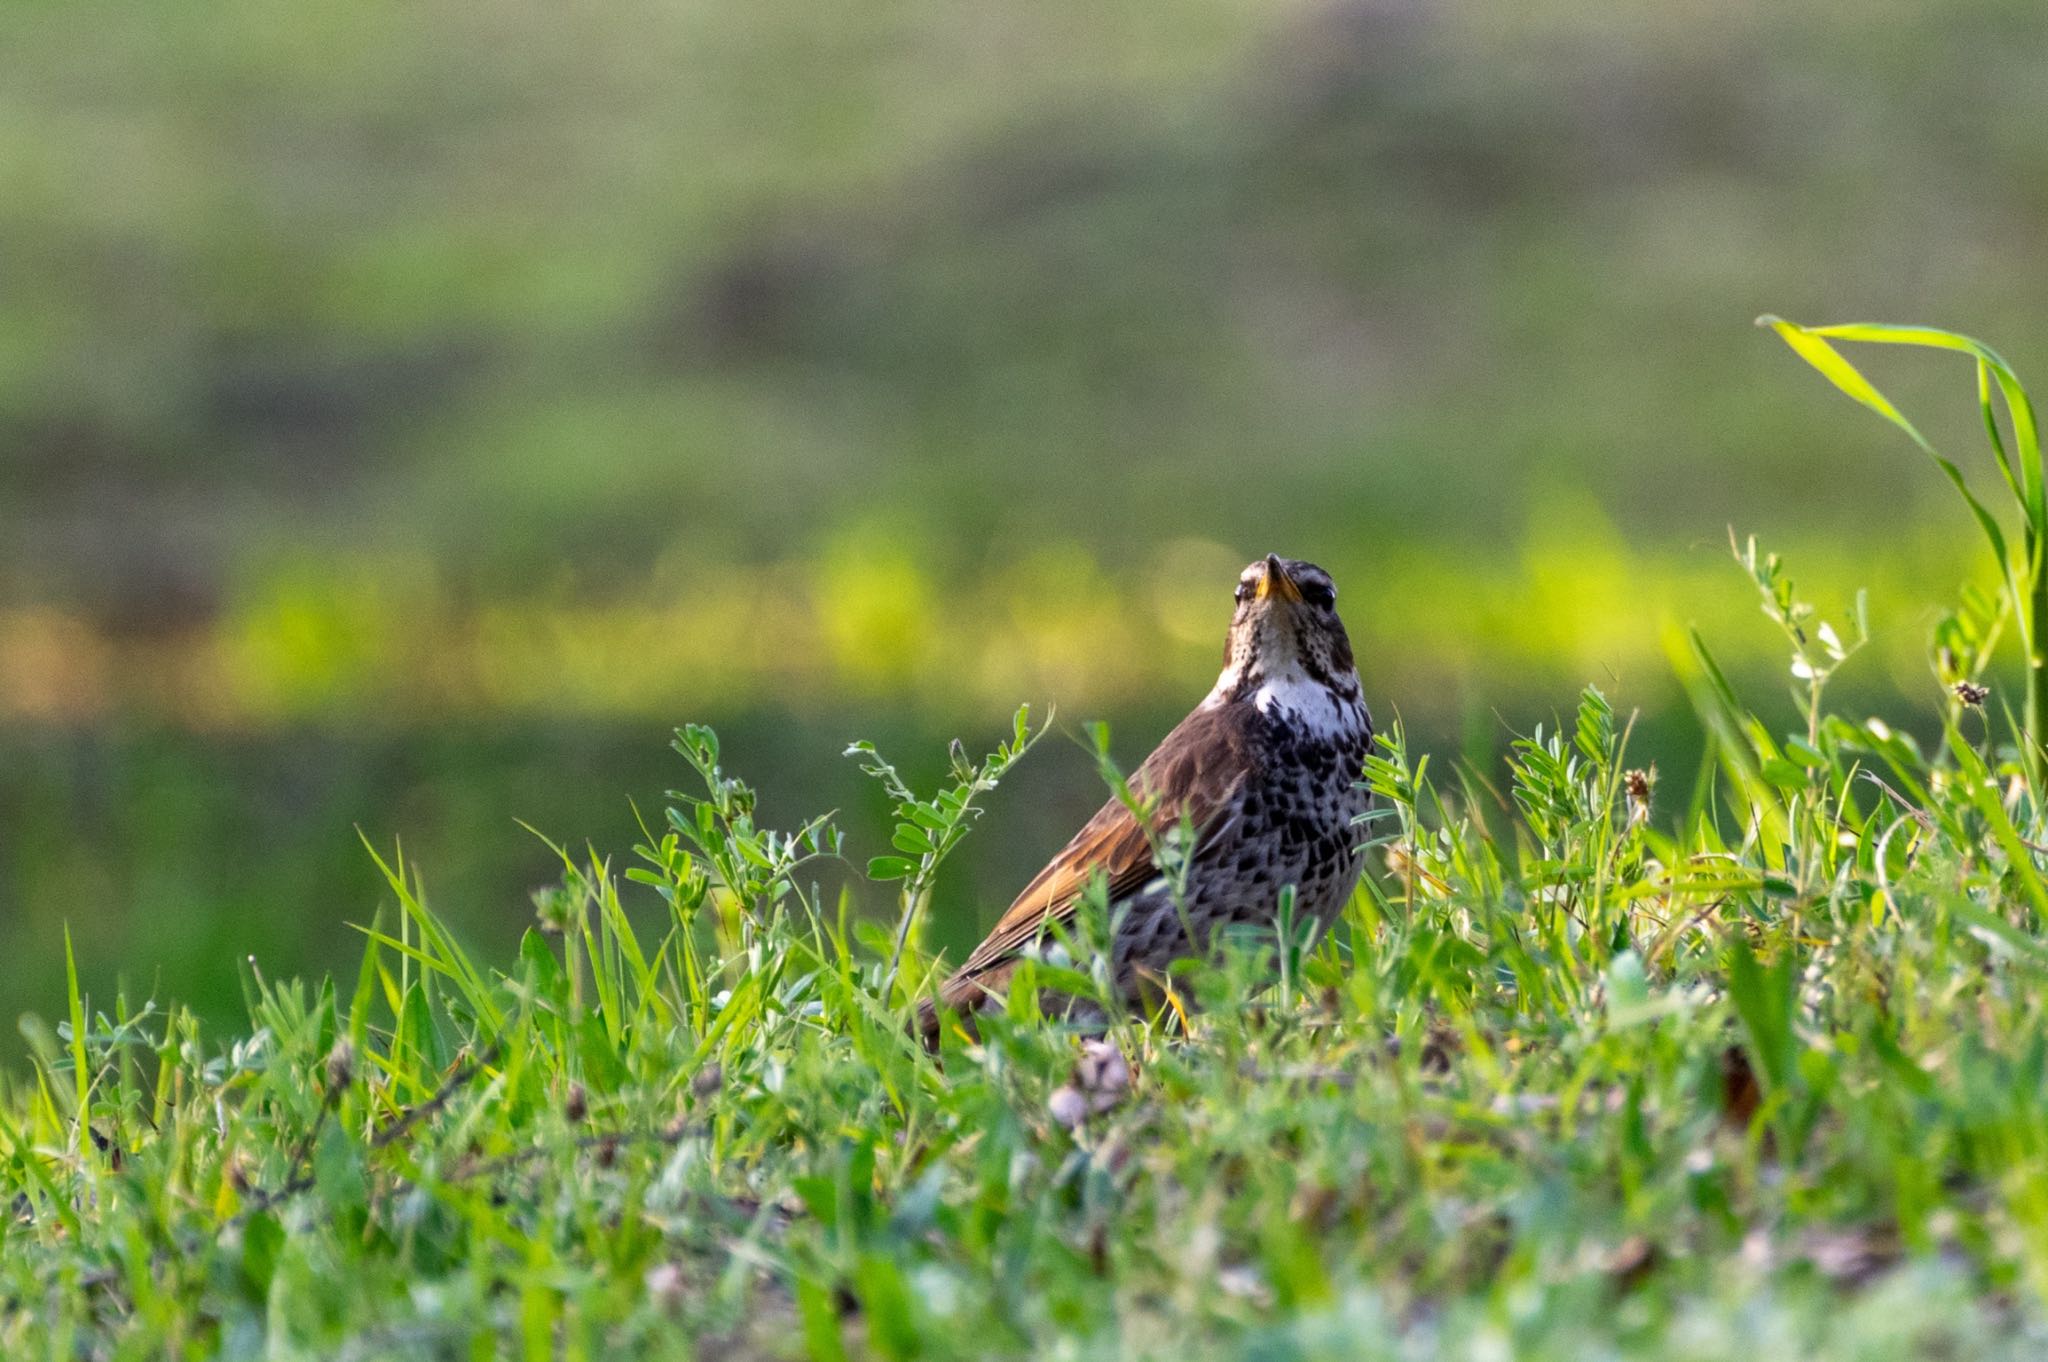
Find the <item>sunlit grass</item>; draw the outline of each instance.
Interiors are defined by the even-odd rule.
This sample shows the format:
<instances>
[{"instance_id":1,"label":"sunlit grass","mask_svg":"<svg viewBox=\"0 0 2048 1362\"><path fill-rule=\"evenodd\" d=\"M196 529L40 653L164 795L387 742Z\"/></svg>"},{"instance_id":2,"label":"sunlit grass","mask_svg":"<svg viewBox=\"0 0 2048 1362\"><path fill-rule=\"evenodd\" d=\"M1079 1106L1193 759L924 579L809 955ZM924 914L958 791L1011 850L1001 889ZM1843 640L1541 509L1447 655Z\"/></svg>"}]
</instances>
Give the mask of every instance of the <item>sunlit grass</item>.
<instances>
[{"instance_id":1,"label":"sunlit grass","mask_svg":"<svg viewBox=\"0 0 2048 1362\"><path fill-rule=\"evenodd\" d=\"M682 780L630 853L567 852L513 958L481 960L450 932L401 853L372 851L389 891L355 972L311 985L246 969L247 1031L215 1048L176 1004L87 998L68 949L59 1026L29 1025L34 1065L0 1084L0 1351L11 1357L483 1356L1022 1357L2028 1358L2048 1346L2048 814L2027 768L2025 726L1994 701L1996 603L1975 592L1932 633L1952 693L1933 742L1837 707L1838 678L1870 663L1861 603L1813 604L1784 561L1744 541L1737 551L1793 683L1794 722L1762 719L1719 664L1720 636L1695 631L1676 655L1714 756L1695 782L1661 781L1631 756L1632 718L1587 686L1566 720L1517 738L1504 775L1429 761L1394 723L1363 773L1379 800L1360 828L1374 866L1332 938L1236 939L1176 975L1172 1007L1085 1040L1040 1014L1040 986L1104 988L1089 970L1026 965L1004 1012L928 1054L905 1026L936 967L919 930L949 857L1031 738L1026 713L983 762L955 750L939 789L916 790L869 744L847 753L883 785L898 822L888 848L852 846L832 814L773 829L708 728L678 734ZM844 892L861 868L902 891L893 923L855 916Z\"/></svg>"},{"instance_id":2,"label":"sunlit grass","mask_svg":"<svg viewBox=\"0 0 2048 1362\"><path fill-rule=\"evenodd\" d=\"M1067 709L1114 709L1203 683L1214 661L1230 583L1244 558L1267 547L1172 541L1142 563L1105 564L1072 543L962 576L886 541L857 535L819 559L769 563L693 563L682 586L662 575L620 588L474 600L442 583L426 565L377 559L294 564L254 577L219 618L167 636L129 636L53 604L0 611L0 720L85 724L128 715L199 728L256 729L311 721L396 723L464 716L664 717L680 711L724 712L772 699L792 707L848 696L888 700L946 724L989 714L1021 694L1049 698ZM1543 702L1574 677L1595 676L1627 688L1664 686L1663 630L1694 622L1726 642L1726 661L1741 670L1776 669L1745 601L1729 584L1724 540L1672 548L1628 543L1588 498L1553 497L1538 508L1522 541L1506 553L1448 554L1437 544L1375 539L1364 545L1270 546L1322 557L1340 578L1368 681L1407 712L1439 723L1459 696L1505 703ZM1876 561L1829 541L1791 546L1826 599L1867 587L1880 627L1866 681L1907 695L1917 717L1937 693L1921 642L1938 605L1927 585L1969 570L1933 526L1896 536Z\"/></svg>"}]
</instances>

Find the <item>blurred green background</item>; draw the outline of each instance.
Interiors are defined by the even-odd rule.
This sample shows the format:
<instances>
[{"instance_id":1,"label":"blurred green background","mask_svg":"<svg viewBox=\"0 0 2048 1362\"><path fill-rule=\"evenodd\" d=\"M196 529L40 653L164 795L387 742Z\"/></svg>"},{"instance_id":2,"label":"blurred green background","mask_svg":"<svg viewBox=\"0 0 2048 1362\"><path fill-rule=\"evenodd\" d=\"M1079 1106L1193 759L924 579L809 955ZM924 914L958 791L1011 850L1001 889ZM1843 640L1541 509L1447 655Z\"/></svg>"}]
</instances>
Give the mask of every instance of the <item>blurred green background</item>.
<instances>
[{"instance_id":1,"label":"blurred green background","mask_svg":"<svg viewBox=\"0 0 2048 1362\"><path fill-rule=\"evenodd\" d=\"M404 845L438 906L490 949L509 949L552 856L512 820L619 854L681 773L667 730L708 720L781 820L837 805L877 844L880 803L838 751L863 736L929 776L950 737L992 742L1017 702L1057 703L1064 727L1107 716L1133 762L1211 681L1237 567L1271 548L1334 570L1376 707L1440 753L1486 759L1593 681L1645 715L1637 747L1682 791L1699 751L1665 652L1676 628L1697 621L1754 695L1778 693L1783 664L1725 547L1728 526L1762 535L1828 610L1869 586L1877 638L1842 684L1907 726L1934 712L1924 639L1958 581L1985 573L1951 493L1901 438L1846 404L1750 320L1910 320L1974 331L2047 380L2048 10L2034 0L1906 4L1231 3L964 5L424 0L327 6L24 0L0 9L0 933L0 1016L59 1010L64 923L102 1001L117 978L234 1016L241 959L282 974L350 959L381 891L358 837ZM964 943L1098 798L1087 757L1054 739L1002 793L952 879L935 938ZM1968 369L1878 356L1871 369L1957 453L1973 439Z\"/></svg>"}]
</instances>

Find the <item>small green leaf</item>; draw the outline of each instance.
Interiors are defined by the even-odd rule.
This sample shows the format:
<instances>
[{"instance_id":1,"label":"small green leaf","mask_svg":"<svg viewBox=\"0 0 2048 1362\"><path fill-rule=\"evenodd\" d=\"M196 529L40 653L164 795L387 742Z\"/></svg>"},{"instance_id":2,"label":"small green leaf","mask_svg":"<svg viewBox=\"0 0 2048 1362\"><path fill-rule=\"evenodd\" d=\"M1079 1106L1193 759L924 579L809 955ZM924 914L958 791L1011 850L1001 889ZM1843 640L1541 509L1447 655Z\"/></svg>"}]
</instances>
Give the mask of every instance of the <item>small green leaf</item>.
<instances>
[{"instance_id":1,"label":"small green leaf","mask_svg":"<svg viewBox=\"0 0 2048 1362\"><path fill-rule=\"evenodd\" d=\"M894 1259L879 1253L863 1253L857 1267L858 1294L866 1320L868 1341L878 1355L893 1362L901 1362L919 1355L920 1341L911 1294L899 1268Z\"/></svg>"},{"instance_id":2,"label":"small green leaf","mask_svg":"<svg viewBox=\"0 0 2048 1362\"><path fill-rule=\"evenodd\" d=\"M1645 970L1640 957L1632 950L1624 950L1615 956L1609 967L1607 982L1607 999L1610 1018L1645 1006L1649 1000L1649 992Z\"/></svg>"},{"instance_id":3,"label":"small green leaf","mask_svg":"<svg viewBox=\"0 0 2048 1362\"><path fill-rule=\"evenodd\" d=\"M543 935L537 928L528 928L521 941L520 957L529 972L530 983L539 999L559 1010L565 1010L568 1003L567 979L559 960Z\"/></svg>"},{"instance_id":4,"label":"small green leaf","mask_svg":"<svg viewBox=\"0 0 2048 1362\"><path fill-rule=\"evenodd\" d=\"M1801 767L1781 757L1771 757L1760 763L1759 772L1764 780L1777 787L1785 789L1801 789L1808 783L1809 777Z\"/></svg>"},{"instance_id":5,"label":"small green leaf","mask_svg":"<svg viewBox=\"0 0 2048 1362\"><path fill-rule=\"evenodd\" d=\"M317 1192L330 1211L338 1216L348 1216L362 1211L367 1205L367 1181L363 1169L360 1150L344 1129L337 1123L330 1121L323 1127L313 1160L313 1174Z\"/></svg>"},{"instance_id":6,"label":"small green leaf","mask_svg":"<svg viewBox=\"0 0 2048 1362\"><path fill-rule=\"evenodd\" d=\"M834 1293L824 1284L807 1276L798 1279L795 1292L809 1357L815 1362L845 1362L848 1357L843 1339L840 1318L834 1303Z\"/></svg>"},{"instance_id":7,"label":"small green leaf","mask_svg":"<svg viewBox=\"0 0 2048 1362\"><path fill-rule=\"evenodd\" d=\"M399 1018L396 1052L409 1057L415 1065L431 1074L447 1068L448 1058L433 1020L423 985L416 983L406 991ZM424 1077L420 1080L423 1086L430 1086L430 1079Z\"/></svg>"},{"instance_id":8,"label":"small green leaf","mask_svg":"<svg viewBox=\"0 0 2048 1362\"><path fill-rule=\"evenodd\" d=\"M1759 963L1746 943L1737 938L1728 950L1729 992L1746 1033L1752 1055L1768 1089L1776 1091L1793 1080L1796 1070L1797 1043L1792 1025L1796 978L1790 956L1767 968Z\"/></svg>"},{"instance_id":9,"label":"small green leaf","mask_svg":"<svg viewBox=\"0 0 2048 1362\"><path fill-rule=\"evenodd\" d=\"M1810 768L1824 767L1828 764L1827 759L1822 753L1804 741L1796 737L1788 737L1783 745L1783 750L1787 756L1800 765Z\"/></svg>"},{"instance_id":10,"label":"small green leaf","mask_svg":"<svg viewBox=\"0 0 2048 1362\"><path fill-rule=\"evenodd\" d=\"M285 1240L285 1233L276 1216L267 1211L258 1210L250 1213L242 1225L240 1264L244 1284L251 1299L260 1304L267 1298L279 1255Z\"/></svg>"}]
</instances>

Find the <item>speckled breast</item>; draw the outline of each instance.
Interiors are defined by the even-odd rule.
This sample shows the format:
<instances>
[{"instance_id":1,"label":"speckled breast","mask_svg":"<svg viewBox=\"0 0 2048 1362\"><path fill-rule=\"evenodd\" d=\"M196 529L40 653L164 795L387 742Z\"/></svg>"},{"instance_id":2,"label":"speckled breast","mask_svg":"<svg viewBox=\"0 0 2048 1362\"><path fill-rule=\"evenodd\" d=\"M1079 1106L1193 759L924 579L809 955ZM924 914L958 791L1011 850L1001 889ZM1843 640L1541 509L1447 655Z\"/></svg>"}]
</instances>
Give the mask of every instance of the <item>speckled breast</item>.
<instances>
[{"instance_id":1,"label":"speckled breast","mask_svg":"<svg viewBox=\"0 0 2048 1362\"><path fill-rule=\"evenodd\" d=\"M1312 733L1288 727L1283 720L1273 723L1261 781L1247 792L1240 825L1247 833L1239 854L1250 852L1258 871L1240 889L1229 915L1239 919L1269 920L1283 886L1295 885L1298 917L1328 923L1340 913L1355 885L1363 863L1358 847L1362 833L1353 821L1368 808L1370 796L1360 785L1363 760L1370 742L1370 728L1362 720L1356 730Z\"/></svg>"},{"instance_id":2,"label":"speckled breast","mask_svg":"<svg viewBox=\"0 0 2048 1362\"><path fill-rule=\"evenodd\" d=\"M1356 722L1318 730L1290 721L1289 712L1268 716L1255 775L1221 817L1224 829L1189 868L1186 918L1202 941L1227 924L1272 924L1283 888L1296 887L1296 922L1330 923L1341 911L1357 881L1363 861L1357 849L1362 834L1352 821L1369 806L1369 794L1358 785L1372 733L1362 706L1355 707ZM1129 900L1115 947L1119 976L1129 979L1132 964L1159 965L1187 950L1182 914L1159 881Z\"/></svg>"}]
</instances>

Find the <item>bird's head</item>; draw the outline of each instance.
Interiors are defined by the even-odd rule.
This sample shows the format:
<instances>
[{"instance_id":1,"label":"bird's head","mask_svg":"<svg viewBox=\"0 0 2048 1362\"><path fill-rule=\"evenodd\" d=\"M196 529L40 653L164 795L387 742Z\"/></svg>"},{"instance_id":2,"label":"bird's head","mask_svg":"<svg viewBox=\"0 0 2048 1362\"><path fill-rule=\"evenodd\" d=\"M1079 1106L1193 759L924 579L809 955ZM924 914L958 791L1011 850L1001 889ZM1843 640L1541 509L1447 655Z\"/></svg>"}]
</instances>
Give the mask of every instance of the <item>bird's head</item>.
<instances>
[{"instance_id":1,"label":"bird's head","mask_svg":"<svg viewBox=\"0 0 2048 1362\"><path fill-rule=\"evenodd\" d=\"M1329 574L1316 564L1269 555L1245 567L1235 589L1236 605L1228 636L1224 670L1217 687L1218 696L1250 697L1264 686L1317 683L1345 699L1357 697L1359 685L1349 638L1335 608L1336 588Z\"/></svg>"}]
</instances>

